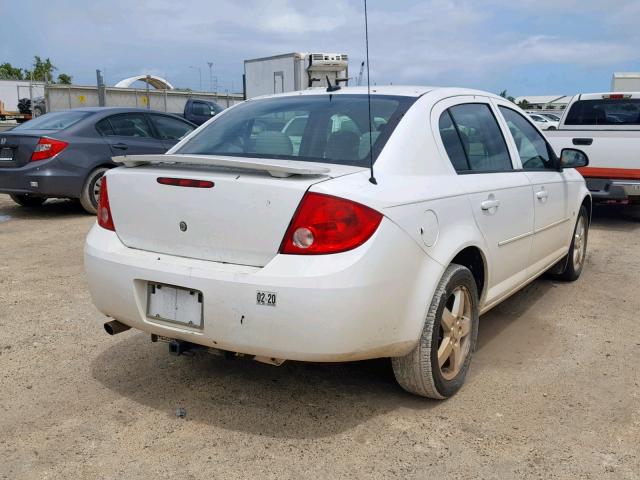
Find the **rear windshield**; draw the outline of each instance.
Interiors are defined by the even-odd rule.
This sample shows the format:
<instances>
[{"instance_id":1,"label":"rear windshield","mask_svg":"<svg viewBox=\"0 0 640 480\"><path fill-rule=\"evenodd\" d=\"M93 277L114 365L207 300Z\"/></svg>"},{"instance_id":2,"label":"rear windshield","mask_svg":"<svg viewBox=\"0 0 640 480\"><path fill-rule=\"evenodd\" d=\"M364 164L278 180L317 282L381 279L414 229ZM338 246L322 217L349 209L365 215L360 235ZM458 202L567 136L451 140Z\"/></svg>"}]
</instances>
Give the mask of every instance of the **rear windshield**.
<instances>
[{"instance_id":1,"label":"rear windshield","mask_svg":"<svg viewBox=\"0 0 640 480\"><path fill-rule=\"evenodd\" d=\"M640 99L599 99L597 100L580 100L575 102L571 107L567 115L565 122L566 125L640 125Z\"/></svg>"},{"instance_id":2,"label":"rear windshield","mask_svg":"<svg viewBox=\"0 0 640 480\"><path fill-rule=\"evenodd\" d=\"M199 132L176 152L182 154L202 154L333 163L360 166L367 166L369 162L370 141L373 145L374 162L402 116L414 101L414 97L387 96L377 95L371 96L371 123L366 95L345 95L304 95L292 97L282 97L248 101L229 110Z\"/></svg>"},{"instance_id":3,"label":"rear windshield","mask_svg":"<svg viewBox=\"0 0 640 480\"><path fill-rule=\"evenodd\" d=\"M54 112L45 114L24 123L14 128L14 130L62 130L67 128L92 114L92 112L80 111L62 111L60 112Z\"/></svg>"}]
</instances>

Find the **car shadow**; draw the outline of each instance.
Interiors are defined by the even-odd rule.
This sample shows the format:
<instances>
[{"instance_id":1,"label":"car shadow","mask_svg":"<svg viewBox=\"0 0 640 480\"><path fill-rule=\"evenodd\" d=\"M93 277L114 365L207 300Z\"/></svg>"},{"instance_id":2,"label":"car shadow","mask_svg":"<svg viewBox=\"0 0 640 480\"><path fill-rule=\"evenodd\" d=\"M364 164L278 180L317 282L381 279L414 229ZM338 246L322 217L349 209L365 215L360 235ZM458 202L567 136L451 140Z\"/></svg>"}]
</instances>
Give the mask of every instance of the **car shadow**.
<instances>
[{"instance_id":1,"label":"car shadow","mask_svg":"<svg viewBox=\"0 0 640 480\"><path fill-rule=\"evenodd\" d=\"M640 227L640 205L595 205L592 214L592 221L591 225L593 228L626 231Z\"/></svg>"},{"instance_id":2,"label":"car shadow","mask_svg":"<svg viewBox=\"0 0 640 480\"><path fill-rule=\"evenodd\" d=\"M278 438L321 438L348 430L371 419L401 407L419 410L437 409L441 402L420 398L403 391L396 383L388 359L342 363L310 363L289 361L278 367L238 358L228 359L202 352L189 356L169 356L167 344L151 344L147 334L126 332L124 339L117 341L93 360L91 368L93 377L110 390L170 416L175 416L178 406L186 409L188 419L231 430Z\"/></svg>"},{"instance_id":3,"label":"car shadow","mask_svg":"<svg viewBox=\"0 0 640 480\"><path fill-rule=\"evenodd\" d=\"M78 201L66 199L49 199L42 205L38 207L24 207L16 204L7 196L3 196L0 200L4 200L0 204L0 214L5 220L16 219L50 219L54 217L79 217L83 216L89 218L89 214L85 212Z\"/></svg>"},{"instance_id":4,"label":"car shadow","mask_svg":"<svg viewBox=\"0 0 640 480\"><path fill-rule=\"evenodd\" d=\"M93 360L91 367L93 378L112 391L170 416L175 415L177 407L184 407L190 420L238 431L279 438L321 438L348 430L373 418L400 408L438 412L446 403L422 398L406 393L397 385L388 359L340 363L313 363L289 361L278 367L242 359L228 359L202 352L189 356L172 356L168 354L168 346L163 343L151 344L147 334L127 332ZM529 309L555 286L553 282L543 279L533 283L481 318L478 347L468 381L478 378L485 366L500 363L511 354L499 346L506 331L515 339L508 342L515 358L522 362L539 354L531 346L532 336L516 332L521 329L532 330ZM528 348L527 355L521 355Z\"/></svg>"}]
</instances>

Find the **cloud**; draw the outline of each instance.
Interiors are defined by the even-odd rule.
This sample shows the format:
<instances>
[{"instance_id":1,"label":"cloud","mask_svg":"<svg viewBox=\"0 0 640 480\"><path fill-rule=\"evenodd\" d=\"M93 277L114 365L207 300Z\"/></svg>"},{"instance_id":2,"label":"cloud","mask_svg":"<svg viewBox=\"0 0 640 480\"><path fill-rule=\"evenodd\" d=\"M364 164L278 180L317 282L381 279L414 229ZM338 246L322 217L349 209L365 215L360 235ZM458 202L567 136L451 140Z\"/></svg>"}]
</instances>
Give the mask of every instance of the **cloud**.
<instances>
[{"instance_id":1,"label":"cloud","mask_svg":"<svg viewBox=\"0 0 640 480\"><path fill-rule=\"evenodd\" d=\"M296 51L330 51L350 54L354 71L364 56L364 24L361 0L327 0L320 2L285 0L195 0L179 3L172 0L91 2L61 0L56 3L21 0L3 8L3 37L21 39L3 43L0 53L8 60L24 66L34 54L50 56L61 68L83 83L94 83L95 68L106 68L109 83L139 73L157 72L179 85L196 87L199 74L189 66L201 66L205 85L208 78L207 61L214 61L214 73L225 87L239 89L244 59ZM516 2L452 0L369 0L372 80L378 83L454 84L493 89L502 76L531 83L531 72L550 72L563 68L568 86L582 81L584 68L608 76L610 71L630 68L640 57L640 51L634 47L640 38L636 26L640 11L640 1L612 0L605 5L595 0L520 0ZM36 13L41 18L57 18L51 22L40 22L36 36L20 32L21 19Z\"/></svg>"}]
</instances>

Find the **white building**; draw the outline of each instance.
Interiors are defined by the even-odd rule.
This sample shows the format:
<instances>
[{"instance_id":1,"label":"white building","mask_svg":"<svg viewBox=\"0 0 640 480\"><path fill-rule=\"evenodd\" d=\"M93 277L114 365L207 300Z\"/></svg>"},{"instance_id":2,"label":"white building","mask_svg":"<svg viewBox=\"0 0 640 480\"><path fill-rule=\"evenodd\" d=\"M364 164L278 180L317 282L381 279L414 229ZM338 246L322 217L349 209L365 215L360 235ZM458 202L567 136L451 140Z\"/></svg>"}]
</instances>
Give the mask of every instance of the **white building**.
<instances>
[{"instance_id":1,"label":"white building","mask_svg":"<svg viewBox=\"0 0 640 480\"><path fill-rule=\"evenodd\" d=\"M552 95L540 96L534 95L532 96L519 96L514 100L517 104L525 100L529 103L528 110L564 110L573 96L559 95Z\"/></svg>"},{"instance_id":2,"label":"white building","mask_svg":"<svg viewBox=\"0 0 640 480\"><path fill-rule=\"evenodd\" d=\"M640 92L640 72L617 72L612 75L611 92Z\"/></svg>"}]
</instances>

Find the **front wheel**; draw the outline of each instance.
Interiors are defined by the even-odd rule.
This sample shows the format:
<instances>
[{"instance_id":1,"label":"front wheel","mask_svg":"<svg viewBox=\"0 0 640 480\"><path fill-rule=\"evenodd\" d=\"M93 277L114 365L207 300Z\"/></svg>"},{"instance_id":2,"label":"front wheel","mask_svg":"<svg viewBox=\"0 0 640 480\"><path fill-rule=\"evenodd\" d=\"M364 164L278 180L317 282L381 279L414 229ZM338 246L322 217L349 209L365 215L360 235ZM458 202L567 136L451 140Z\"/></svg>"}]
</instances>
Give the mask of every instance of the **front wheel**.
<instances>
[{"instance_id":1,"label":"front wheel","mask_svg":"<svg viewBox=\"0 0 640 480\"><path fill-rule=\"evenodd\" d=\"M396 380L403 389L421 396L437 399L448 398L457 392L463 385L476 343L478 328L478 295L475 281L469 269L461 265L451 264L446 270L438 285L427 314L419 342L414 349L405 356L392 358L392 365Z\"/></svg>"},{"instance_id":2,"label":"front wheel","mask_svg":"<svg viewBox=\"0 0 640 480\"><path fill-rule=\"evenodd\" d=\"M99 200L102 180L103 175L108 171L108 168L101 167L94 170L89 174L84 184L80 198L80 203L87 213L96 214Z\"/></svg>"},{"instance_id":3,"label":"front wheel","mask_svg":"<svg viewBox=\"0 0 640 480\"><path fill-rule=\"evenodd\" d=\"M558 265L564 264L564 270L554 275L558 279L566 281L574 281L578 279L583 269L586 256L586 252L589 226L589 219L587 209L581 205L577 218L573 236L568 254L560 261Z\"/></svg>"},{"instance_id":4,"label":"front wheel","mask_svg":"<svg viewBox=\"0 0 640 480\"><path fill-rule=\"evenodd\" d=\"M16 194L14 195L10 195L10 198L16 203L21 206L33 208L41 206L47 199L43 197L32 196L27 194Z\"/></svg>"}]
</instances>

